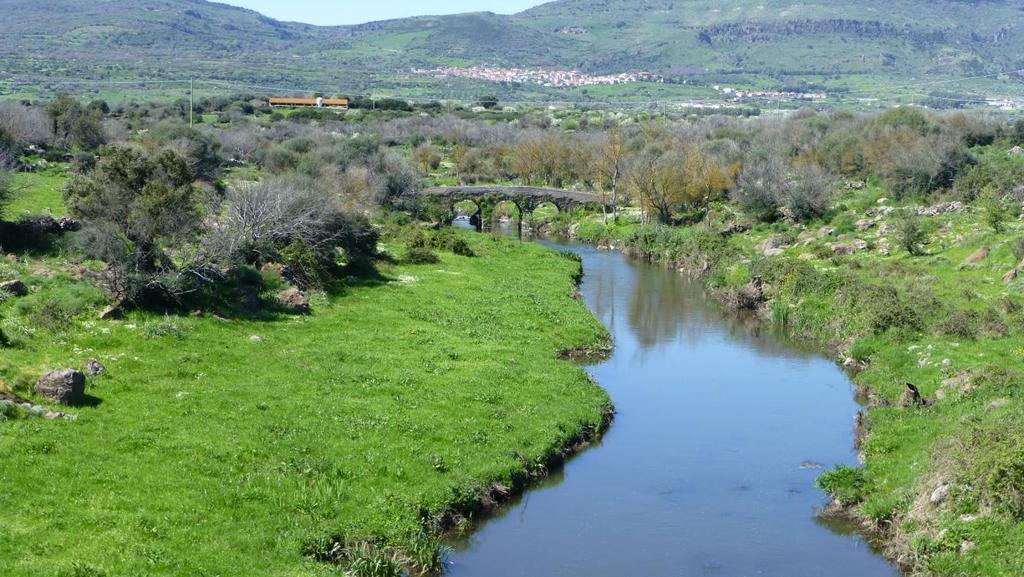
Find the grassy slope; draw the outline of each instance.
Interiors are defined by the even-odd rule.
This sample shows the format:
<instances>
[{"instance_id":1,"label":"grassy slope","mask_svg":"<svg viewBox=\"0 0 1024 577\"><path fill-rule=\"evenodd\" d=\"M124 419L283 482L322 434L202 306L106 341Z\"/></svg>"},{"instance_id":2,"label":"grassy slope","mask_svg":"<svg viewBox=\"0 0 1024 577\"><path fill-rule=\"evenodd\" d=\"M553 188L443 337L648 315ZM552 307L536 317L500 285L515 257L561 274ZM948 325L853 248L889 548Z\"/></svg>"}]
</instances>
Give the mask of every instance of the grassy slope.
<instances>
[{"instance_id":1,"label":"grassy slope","mask_svg":"<svg viewBox=\"0 0 1024 577\"><path fill-rule=\"evenodd\" d=\"M340 295L315 299L313 315L270 322L222 321L210 318L158 318L142 314L114 322L78 320L68 334L27 336L12 327L13 302L0 305L7 332L23 344L0 355L0 379L15 387L51 367L78 366L92 356L104 362L109 374L91 379L86 392L102 402L75 410L77 422L22 419L0 423L0 575L68 575L96 568L103 575L316 575L336 572L303 557L303 544L338 534L350 539L381 537L397 543L418 531L421 508L435 514L494 480L506 482L523 467L515 452L534 462L552 453L574 433L601 420L608 398L576 365L556 359L558 350L603 341L607 333L570 294L578 263L537 246L486 237L472 237L477 259L445 255L438 265L383 267L388 282L356 284ZM40 267L60 263L33 259L24 264L0 263L0 277L16 274L35 287L31 300L77 285L67 276L52 277Z\"/></svg>"},{"instance_id":2,"label":"grassy slope","mask_svg":"<svg viewBox=\"0 0 1024 577\"><path fill-rule=\"evenodd\" d=\"M5 208L3 216L10 220L17 220L19 217L37 215L63 216L67 213L63 203L61 190L64 182L64 177L61 169L53 169L42 172L36 173L17 173L13 178L12 186L15 192L13 199Z\"/></svg>"},{"instance_id":3,"label":"grassy slope","mask_svg":"<svg viewBox=\"0 0 1024 577\"><path fill-rule=\"evenodd\" d=\"M709 285L724 292L746 284L753 274L768 275L774 289L770 323L785 320L787 330L871 362L867 370L854 376L857 383L871 387L880 404L896 405L906 382L915 383L926 397L935 399L944 387L944 396L927 409L880 407L868 411L870 433L862 449L866 461L863 486L857 489L860 513L890 533L893 554L920 572L946 576L1010 577L1024 574L1024 525L1019 514L1008 509L1024 484L1024 406L1019 380L1024 373L1024 279L1004 284L1000 278L1018 263L1009 244L1024 236L1024 218L1008 222L1005 231L997 234L985 225L979 209L923 219L930 232L923 256L912 257L897 247L895 232L879 233L879 226L896 220L888 216L866 232L850 226L885 194L880 188L870 186L865 191L848 193L830 222L813 223L803 230L785 225L761 225L749 233L733 236L727 244L732 253L709 278ZM920 330L873 331L872 322L885 310L866 295L870 286L894 286L905 305L917 312L924 324ZM627 243L639 227L635 223L604 227L596 215L584 219L578 233L586 240ZM760 245L778 235L797 240L778 257L761 257ZM831 257L825 244L851 244L856 238L870 243L868 249L849 256ZM974 311L970 335L951 334L947 322L955 313ZM928 497L942 480L952 483L952 498L940 507L928 505ZM970 390L963 391L942 381L973 370ZM983 245L992 249L989 257L976 265L962 265L965 258ZM678 255L679 241L660 240L654 256ZM667 239L693 237L695 229L676 229L665 235ZM877 248L882 238L891 238L892 253L884 257ZM829 224L837 230L832 236L821 236L818 228ZM796 272L809 265L816 276ZM994 311L996 321L985 321L989 311Z\"/></svg>"},{"instance_id":4,"label":"grassy slope","mask_svg":"<svg viewBox=\"0 0 1024 577\"><path fill-rule=\"evenodd\" d=\"M456 81L451 88L446 81L408 74L410 68L448 64L577 68L598 72L622 72L646 69L715 84L774 87L806 81L831 88L860 88L875 96L911 95L898 87L910 83L959 79L955 85L929 83L910 92L946 89L977 93L1016 94L1020 79L995 79L996 73L1019 69L1022 13L1016 3L999 1L918 0L895 3L871 0L854 3L826 0L797 4L784 0L759 2L695 0L678 1L576 0L553 2L514 16L481 13L403 19L351 27L321 27L274 21L249 11L214 3L141 0L111 11L109 1L53 0L45 6L26 0L11 0L5 5L11 25L5 46L0 46L0 65L13 74L77 80L90 79L219 79L259 85L301 86L306 89L470 100L489 90L522 97L577 98L574 92L529 87L517 89L479 82ZM888 25L884 33L806 29L806 23L840 19ZM703 27L737 23L747 25L779 24L763 33L714 33L709 42L700 40ZM10 78L9 92L35 89ZM585 28L586 34L558 33L565 27ZM891 66L882 63L882 52L897 58ZM684 98L687 91L679 89L666 97ZM168 85L148 87L152 90L180 90ZM124 46L132 48L134 59L124 57Z\"/></svg>"}]
</instances>

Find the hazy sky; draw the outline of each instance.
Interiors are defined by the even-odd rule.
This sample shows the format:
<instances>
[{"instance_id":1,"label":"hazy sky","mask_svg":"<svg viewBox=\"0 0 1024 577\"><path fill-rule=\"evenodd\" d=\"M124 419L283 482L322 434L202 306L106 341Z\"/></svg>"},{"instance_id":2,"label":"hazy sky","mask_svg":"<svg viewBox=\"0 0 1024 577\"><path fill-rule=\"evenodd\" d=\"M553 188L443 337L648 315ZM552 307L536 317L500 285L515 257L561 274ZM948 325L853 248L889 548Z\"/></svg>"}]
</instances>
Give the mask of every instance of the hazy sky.
<instances>
[{"instance_id":1,"label":"hazy sky","mask_svg":"<svg viewBox=\"0 0 1024 577\"><path fill-rule=\"evenodd\" d=\"M487 11L512 14L540 4L545 0L376 0L349 2L325 0L219 0L225 3L249 8L279 20L303 22L321 25L356 24L372 21L418 15L429 15L478 11Z\"/></svg>"}]
</instances>

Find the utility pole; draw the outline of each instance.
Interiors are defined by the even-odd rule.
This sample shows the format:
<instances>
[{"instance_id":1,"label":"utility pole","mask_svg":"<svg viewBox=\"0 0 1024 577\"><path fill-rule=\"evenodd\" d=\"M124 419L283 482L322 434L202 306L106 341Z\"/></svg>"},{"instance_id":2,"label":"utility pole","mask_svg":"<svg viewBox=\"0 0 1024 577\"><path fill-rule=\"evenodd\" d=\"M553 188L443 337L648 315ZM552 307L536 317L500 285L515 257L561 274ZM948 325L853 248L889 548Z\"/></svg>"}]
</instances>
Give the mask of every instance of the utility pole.
<instances>
[{"instance_id":1,"label":"utility pole","mask_svg":"<svg viewBox=\"0 0 1024 577\"><path fill-rule=\"evenodd\" d=\"M194 127L194 121L193 117L194 111L194 78L190 76L190 103L189 114L190 128Z\"/></svg>"}]
</instances>

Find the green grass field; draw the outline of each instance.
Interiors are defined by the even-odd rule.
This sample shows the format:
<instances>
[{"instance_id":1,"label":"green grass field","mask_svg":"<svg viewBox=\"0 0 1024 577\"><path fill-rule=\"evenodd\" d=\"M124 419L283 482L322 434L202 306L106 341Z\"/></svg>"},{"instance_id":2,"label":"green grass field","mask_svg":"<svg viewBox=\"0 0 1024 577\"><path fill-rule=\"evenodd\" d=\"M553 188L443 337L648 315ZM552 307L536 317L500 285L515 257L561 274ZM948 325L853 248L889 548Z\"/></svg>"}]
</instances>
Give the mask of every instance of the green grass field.
<instances>
[{"instance_id":1,"label":"green grass field","mask_svg":"<svg viewBox=\"0 0 1024 577\"><path fill-rule=\"evenodd\" d=\"M55 258L0 264L0 277L18 276L34 287L24 306L12 299L0 306L4 329L17 345L0 355L0 380L24 395L38 373L57 367L80 367L89 357L101 360L108 372L88 381L89 406L74 408L75 422L22 418L0 423L0 574L7 576L304 576L338 574L338 568L308 558L304 546L339 537L349 541L376 540L400 546L421 538L423 520L471 500L490 483L521 481L524 468L552 456L575 434L600 422L610 400L578 367L557 357L560 350L605 342L607 332L571 294L579 263L536 245L467 234L478 257L443 255L440 264L381 266L381 280L353 282L340 294L315 296L312 315L259 322L198 317L162 317L136 312L123 321L92 321L102 301L94 289L72 278ZM48 331L32 326L23 315L48 298L76 302L83 311L64 330Z\"/></svg>"},{"instance_id":2,"label":"green grass field","mask_svg":"<svg viewBox=\"0 0 1024 577\"><path fill-rule=\"evenodd\" d=\"M2 216L9 220L14 220L26 216L50 215L55 217L64 216L66 212L62 198L62 189L65 178L60 167L36 173L16 173L12 180L12 187L14 191L13 199L6 207Z\"/></svg>"}]
</instances>

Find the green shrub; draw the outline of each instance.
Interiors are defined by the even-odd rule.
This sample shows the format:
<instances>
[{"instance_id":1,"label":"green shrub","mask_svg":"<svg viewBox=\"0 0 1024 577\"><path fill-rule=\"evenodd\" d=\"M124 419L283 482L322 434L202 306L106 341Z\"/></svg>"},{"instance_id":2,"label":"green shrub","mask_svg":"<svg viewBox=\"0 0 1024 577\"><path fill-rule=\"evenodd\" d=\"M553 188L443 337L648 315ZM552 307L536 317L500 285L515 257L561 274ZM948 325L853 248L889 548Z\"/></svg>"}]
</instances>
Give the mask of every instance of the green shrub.
<instances>
[{"instance_id":1,"label":"green shrub","mask_svg":"<svg viewBox=\"0 0 1024 577\"><path fill-rule=\"evenodd\" d=\"M152 339L167 337L183 338L184 333L176 321L176 320L170 317L166 317L159 320L146 322L142 329L142 333L145 338Z\"/></svg>"},{"instance_id":2,"label":"green shrub","mask_svg":"<svg viewBox=\"0 0 1024 577\"><path fill-rule=\"evenodd\" d=\"M858 301L866 308L871 319L870 324L875 333L883 333L891 329L904 329L918 332L924 328L924 323L917 307L907 303L901 298L896 288L891 286L864 287L863 292Z\"/></svg>"},{"instance_id":3,"label":"green shrub","mask_svg":"<svg viewBox=\"0 0 1024 577\"><path fill-rule=\"evenodd\" d=\"M1024 261L1024 237L1018 237L1010 242L1010 248L1014 256L1016 262L1020 263L1020 262Z\"/></svg>"},{"instance_id":4,"label":"green shrub","mask_svg":"<svg viewBox=\"0 0 1024 577\"><path fill-rule=\"evenodd\" d=\"M849 356L858 361L862 362L869 361L879 350L883 344L876 335L867 335L856 340L851 346L849 352Z\"/></svg>"},{"instance_id":5,"label":"green shrub","mask_svg":"<svg viewBox=\"0 0 1024 577\"><path fill-rule=\"evenodd\" d=\"M946 316L943 320L938 323L938 328L941 333L947 336L960 339L973 340L978 335L975 327L977 319L977 314L973 311L958 310Z\"/></svg>"},{"instance_id":6,"label":"green shrub","mask_svg":"<svg viewBox=\"0 0 1024 577\"><path fill-rule=\"evenodd\" d=\"M434 234L432 241L433 248L448 251L457 255L471 257L476 255L465 239L456 231L450 227L441 229Z\"/></svg>"},{"instance_id":7,"label":"green shrub","mask_svg":"<svg viewBox=\"0 0 1024 577\"><path fill-rule=\"evenodd\" d=\"M954 450L956 469L962 473L964 481L980 489L982 499L999 512L1007 515L1016 520L1024 520L1024 430L1017 416L1010 415L973 425Z\"/></svg>"},{"instance_id":8,"label":"green shrub","mask_svg":"<svg viewBox=\"0 0 1024 577\"><path fill-rule=\"evenodd\" d=\"M80 315L90 307L99 304L102 300L102 296L99 291L88 285L73 283L35 293L18 301L16 308L17 313L24 316L31 325L53 333L61 333L69 329L74 318ZM69 278L63 280L70 282Z\"/></svg>"},{"instance_id":9,"label":"green shrub","mask_svg":"<svg viewBox=\"0 0 1024 577\"><path fill-rule=\"evenodd\" d=\"M441 260L429 248L423 247L414 247L406 250L404 261L410 264L432 264L437 263Z\"/></svg>"},{"instance_id":10,"label":"green shrub","mask_svg":"<svg viewBox=\"0 0 1024 577\"><path fill-rule=\"evenodd\" d=\"M816 485L821 489L844 504L853 504L860 503L867 493L868 484L863 469L842 465L838 465L833 470L822 473L816 481Z\"/></svg>"},{"instance_id":11,"label":"green shrub","mask_svg":"<svg viewBox=\"0 0 1024 577\"><path fill-rule=\"evenodd\" d=\"M899 245L903 248L911 255L918 255L922 253L921 245L927 237L927 231L926 231L921 218L914 208L906 208L898 213L896 225L896 235Z\"/></svg>"}]
</instances>

